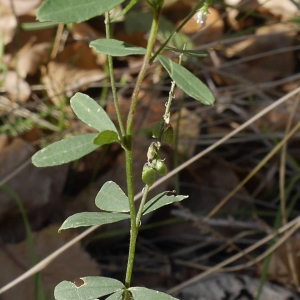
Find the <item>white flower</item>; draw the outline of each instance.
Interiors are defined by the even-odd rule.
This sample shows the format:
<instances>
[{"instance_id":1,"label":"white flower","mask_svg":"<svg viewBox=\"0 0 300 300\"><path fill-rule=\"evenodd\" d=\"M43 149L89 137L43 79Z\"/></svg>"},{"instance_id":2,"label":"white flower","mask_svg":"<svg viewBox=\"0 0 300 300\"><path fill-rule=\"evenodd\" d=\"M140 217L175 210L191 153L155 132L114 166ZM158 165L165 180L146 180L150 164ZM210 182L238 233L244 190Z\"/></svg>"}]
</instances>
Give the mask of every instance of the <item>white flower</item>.
<instances>
[{"instance_id":1,"label":"white flower","mask_svg":"<svg viewBox=\"0 0 300 300\"><path fill-rule=\"evenodd\" d=\"M207 13L208 12L202 12L200 9L199 12L198 10L194 16L194 18L197 24L201 24L201 27L204 27L206 25Z\"/></svg>"}]
</instances>

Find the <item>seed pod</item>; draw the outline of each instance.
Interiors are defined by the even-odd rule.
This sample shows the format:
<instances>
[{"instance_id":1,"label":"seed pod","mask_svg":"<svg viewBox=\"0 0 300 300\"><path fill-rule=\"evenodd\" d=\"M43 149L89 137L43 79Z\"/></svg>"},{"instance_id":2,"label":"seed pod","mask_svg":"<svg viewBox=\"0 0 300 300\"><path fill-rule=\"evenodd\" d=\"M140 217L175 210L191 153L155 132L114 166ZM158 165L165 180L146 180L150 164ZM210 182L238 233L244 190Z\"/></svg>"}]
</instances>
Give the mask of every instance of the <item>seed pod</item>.
<instances>
[{"instance_id":1,"label":"seed pod","mask_svg":"<svg viewBox=\"0 0 300 300\"><path fill-rule=\"evenodd\" d=\"M167 168L165 163L160 158L158 161L157 159L156 166L156 172L161 176L165 176L167 172Z\"/></svg>"},{"instance_id":2,"label":"seed pod","mask_svg":"<svg viewBox=\"0 0 300 300\"><path fill-rule=\"evenodd\" d=\"M152 137L157 139L161 137L162 133L163 127L164 122L163 119L161 120L153 126L152 131Z\"/></svg>"},{"instance_id":3,"label":"seed pod","mask_svg":"<svg viewBox=\"0 0 300 300\"><path fill-rule=\"evenodd\" d=\"M147 157L148 161L150 161L154 159L157 155L157 147L155 143L153 141L149 147L147 153Z\"/></svg>"},{"instance_id":4,"label":"seed pod","mask_svg":"<svg viewBox=\"0 0 300 300\"><path fill-rule=\"evenodd\" d=\"M173 128L170 123L165 130L164 133L163 137L165 141L168 145L171 145L174 139L174 132Z\"/></svg>"},{"instance_id":5,"label":"seed pod","mask_svg":"<svg viewBox=\"0 0 300 300\"><path fill-rule=\"evenodd\" d=\"M145 164L143 168L142 175L142 180L145 184L149 186L149 187L152 186L155 181L155 171L152 167L147 164Z\"/></svg>"}]
</instances>

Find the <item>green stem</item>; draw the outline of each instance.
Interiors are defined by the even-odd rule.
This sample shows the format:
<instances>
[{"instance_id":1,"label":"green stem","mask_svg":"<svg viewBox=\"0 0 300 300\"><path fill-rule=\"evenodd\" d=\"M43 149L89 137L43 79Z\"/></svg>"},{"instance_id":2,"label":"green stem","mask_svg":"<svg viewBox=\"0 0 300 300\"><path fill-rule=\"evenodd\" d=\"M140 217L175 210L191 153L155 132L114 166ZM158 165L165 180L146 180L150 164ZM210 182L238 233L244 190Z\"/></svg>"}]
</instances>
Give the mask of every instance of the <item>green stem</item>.
<instances>
[{"instance_id":1,"label":"green stem","mask_svg":"<svg viewBox=\"0 0 300 300\"><path fill-rule=\"evenodd\" d=\"M141 67L140 73L139 73L132 96L131 103L128 115L126 132L127 136L131 136L132 134L133 119L136 105L138 101L138 95L141 88L142 82L145 76L146 71L148 66L149 66L149 63L153 48L156 38L156 34L158 29L160 13L161 13L161 7L156 11L154 11L154 14L148 41L146 52L143 63Z\"/></svg>"},{"instance_id":2,"label":"green stem","mask_svg":"<svg viewBox=\"0 0 300 300\"><path fill-rule=\"evenodd\" d=\"M161 10L160 6L154 13L153 19L149 36L146 52L141 69L139 73L135 87L132 95L130 108L129 110L126 127L126 145L125 149L126 167L127 192L129 201L131 225L130 236L130 241L128 258L126 274L125 279L125 287L128 289L130 286L136 245L136 241L138 234L138 227L136 223L136 215L134 197L134 189L132 171L132 143L133 119L135 110L138 100L138 96L141 86L143 80L145 76L146 72L152 52L156 37ZM125 299L129 299L128 293L125 293Z\"/></svg>"},{"instance_id":3,"label":"green stem","mask_svg":"<svg viewBox=\"0 0 300 300\"><path fill-rule=\"evenodd\" d=\"M171 88L169 94L168 100L166 104L166 107L165 112L163 117L165 122L168 124L171 122L169 122L170 114L170 110L171 106L174 96L174 92L176 84L173 80L171 86ZM179 57L179 65L181 65L183 56L183 54L182 53ZM184 44L183 50L185 50L185 46Z\"/></svg>"},{"instance_id":4,"label":"green stem","mask_svg":"<svg viewBox=\"0 0 300 300\"><path fill-rule=\"evenodd\" d=\"M138 228L140 226L140 222L143 210L148 194L150 186L149 185L145 185L143 192L142 200L141 201L138 212L136 218L136 227Z\"/></svg>"},{"instance_id":5,"label":"green stem","mask_svg":"<svg viewBox=\"0 0 300 300\"><path fill-rule=\"evenodd\" d=\"M138 233L138 229L136 225L136 214L134 198L134 191L132 171L132 151L125 148L126 170L127 190L128 194L130 213L130 228L131 226L130 233L130 241L128 258L126 274L125 279L125 287L128 288L130 287L134 258L135 253L136 241Z\"/></svg>"},{"instance_id":6,"label":"green stem","mask_svg":"<svg viewBox=\"0 0 300 300\"><path fill-rule=\"evenodd\" d=\"M123 138L125 135L125 129L122 120L119 104L116 89L115 80L113 70L113 62L112 57L113 56L109 55L107 57L108 61L108 65L112 91L114 104L118 121L120 128L121 133ZM108 11L105 14L105 21L106 37L107 39L111 39L110 19L110 15Z\"/></svg>"}]
</instances>

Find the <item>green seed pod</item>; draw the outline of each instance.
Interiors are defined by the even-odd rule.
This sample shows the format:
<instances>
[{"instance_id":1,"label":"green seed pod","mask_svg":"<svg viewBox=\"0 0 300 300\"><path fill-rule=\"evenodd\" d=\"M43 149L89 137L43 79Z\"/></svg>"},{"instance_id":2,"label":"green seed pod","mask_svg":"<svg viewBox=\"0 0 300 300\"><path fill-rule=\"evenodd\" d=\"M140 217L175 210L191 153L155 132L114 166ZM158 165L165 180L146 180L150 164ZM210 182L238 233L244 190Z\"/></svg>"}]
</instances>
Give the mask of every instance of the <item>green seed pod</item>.
<instances>
[{"instance_id":1,"label":"green seed pod","mask_svg":"<svg viewBox=\"0 0 300 300\"><path fill-rule=\"evenodd\" d=\"M165 163L160 158L158 161L157 159L156 166L156 172L161 176L165 176L167 172L167 168Z\"/></svg>"},{"instance_id":2,"label":"green seed pod","mask_svg":"<svg viewBox=\"0 0 300 300\"><path fill-rule=\"evenodd\" d=\"M173 128L170 123L165 130L164 133L163 137L165 142L169 145L171 145L174 139L174 132Z\"/></svg>"},{"instance_id":3,"label":"green seed pod","mask_svg":"<svg viewBox=\"0 0 300 300\"><path fill-rule=\"evenodd\" d=\"M153 126L152 131L152 137L157 139L161 137L162 133L163 127L164 122L163 119L161 120Z\"/></svg>"},{"instance_id":4,"label":"green seed pod","mask_svg":"<svg viewBox=\"0 0 300 300\"><path fill-rule=\"evenodd\" d=\"M147 164L145 164L143 168L142 175L142 180L145 184L149 186L149 187L152 186L155 181L155 171L152 167Z\"/></svg>"}]
</instances>

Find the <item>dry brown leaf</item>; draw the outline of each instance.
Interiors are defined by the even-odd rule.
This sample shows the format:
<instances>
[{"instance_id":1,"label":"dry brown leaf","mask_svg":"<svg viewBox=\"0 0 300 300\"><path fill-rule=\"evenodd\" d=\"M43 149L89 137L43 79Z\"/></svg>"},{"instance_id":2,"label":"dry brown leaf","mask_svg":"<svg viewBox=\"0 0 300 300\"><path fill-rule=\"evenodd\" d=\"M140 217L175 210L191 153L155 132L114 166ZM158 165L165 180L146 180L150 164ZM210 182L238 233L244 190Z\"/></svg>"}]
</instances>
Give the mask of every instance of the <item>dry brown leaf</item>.
<instances>
[{"instance_id":1,"label":"dry brown leaf","mask_svg":"<svg viewBox=\"0 0 300 300\"><path fill-rule=\"evenodd\" d=\"M45 84L48 95L55 104L59 106L65 94L70 97L77 91L81 91L86 89L90 83L103 79L105 76L103 72L98 69L89 70L76 67L66 63L58 63L53 61L48 63L48 71L43 74L42 79L43 83Z\"/></svg>"},{"instance_id":2,"label":"dry brown leaf","mask_svg":"<svg viewBox=\"0 0 300 300\"><path fill-rule=\"evenodd\" d=\"M27 101L29 98L31 93L31 89L29 84L23 79L21 77L16 71L7 71L7 72L0 74L0 82L2 82L2 88L4 92L6 92L7 96L11 101L23 103Z\"/></svg>"},{"instance_id":3,"label":"dry brown leaf","mask_svg":"<svg viewBox=\"0 0 300 300\"><path fill-rule=\"evenodd\" d=\"M240 9L245 10L254 11L259 5L257 1L258 0L225 0L226 5L234 6L232 7L228 7L226 8L227 14L227 20L229 24L233 29L237 31L240 30L247 25L247 24L244 17L240 20L236 19L240 13ZM239 9L232 8L236 7Z\"/></svg>"},{"instance_id":4,"label":"dry brown leaf","mask_svg":"<svg viewBox=\"0 0 300 300\"><path fill-rule=\"evenodd\" d=\"M247 39L247 40L233 44L224 50L225 55L229 58L235 57L236 56L242 59L252 56L257 56L257 58L235 64L233 60L231 65L221 68L224 72L235 75L235 77L239 77L244 80L248 80L252 82L267 82L293 74L294 70L294 53L291 51L287 51L279 52L287 48L293 46L298 30L296 27L291 24L275 24L271 25L267 25L260 28L256 31L256 37ZM228 76L221 76L226 84L237 83ZM278 54L274 53L268 55L264 55L265 52L279 50Z\"/></svg>"},{"instance_id":5,"label":"dry brown leaf","mask_svg":"<svg viewBox=\"0 0 300 300\"><path fill-rule=\"evenodd\" d=\"M288 261L288 250L286 242L277 249L272 255L270 263L268 270L268 276L269 280L273 280L280 283L287 285L296 284L293 282L292 271L290 268ZM300 246L300 238L299 233L288 240L291 246L291 250L290 255L291 255L296 272L298 280L300 282L300 260L299 256Z\"/></svg>"},{"instance_id":6,"label":"dry brown leaf","mask_svg":"<svg viewBox=\"0 0 300 300\"><path fill-rule=\"evenodd\" d=\"M13 37L17 24L16 16L20 16L25 14L31 11L35 8L40 4L42 0L26 0L28 1L20 0L0 0L0 32L4 39L4 45L6 45L12 41ZM13 9L11 8L13 4Z\"/></svg>"},{"instance_id":7,"label":"dry brown leaf","mask_svg":"<svg viewBox=\"0 0 300 300\"><path fill-rule=\"evenodd\" d=\"M11 10L12 9L7 8L0 4L0 34L3 39L4 46L5 45L6 45L12 41L15 29L16 29L17 21Z\"/></svg>"},{"instance_id":8,"label":"dry brown leaf","mask_svg":"<svg viewBox=\"0 0 300 300\"><path fill-rule=\"evenodd\" d=\"M87 43L82 41L76 41L76 42L69 44L64 47L63 51L59 52L55 60L55 62L60 63L68 63L72 65L73 66L84 69L92 70L97 69L99 68L97 64L97 57Z\"/></svg>"},{"instance_id":9,"label":"dry brown leaf","mask_svg":"<svg viewBox=\"0 0 300 300\"><path fill-rule=\"evenodd\" d=\"M74 43L70 46L66 46L62 53L60 53L59 57L66 56L68 61L71 57L76 56L76 66L90 69L97 68L97 65L102 66L105 64L107 56L101 53L96 52L94 48L90 48L88 45L89 42L103 37L105 36L97 31L87 23L83 22L78 24L74 23L72 26L71 31L74 39L78 41L83 41L78 43ZM80 51L81 55L78 61L78 54ZM62 59L63 62L67 61Z\"/></svg>"},{"instance_id":10,"label":"dry brown leaf","mask_svg":"<svg viewBox=\"0 0 300 300\"><path fill-rule=\"evenodd\" d=\"M17 194L26 212L29 216L33 227L37 228L51 218L51 214L59 205L60 196L65 180L67 173L67 165L50 168L35 168L32 164L28 164L27 166L11 178L6 184L13 192ZM0 209L0 233L2 240L17 240L24 235L24 226L16 200L10 194L5 192L5 190L1 190L0 193L1 204ZM17 138L0 151L0 178L3 179L14 171L31 157L35 151L32 146L19 138Z\"/></svg>"},{"instance_id":11,"label":"dry brown leaf","mask_svg":"<svg viewBox=\"0 0 300 300\"><path fill-rule=\"evenodd\" d=\"M258 3L263 7L269 10L269 12L273 14L274 15L280 15L282 21L286 21L297 15L299 15L299 11L296 6L296 5L293 4L291 0L271 0L273 1L258 0Z\"/></svg>"},{"instance_id":12,"label":"dry brown leaf","mask_svg":"<svg viewBox=\"0 0 300 300\"><path fill-rule=\"evenodd\" d=\"M85 22L81 23L78 23L80 24L74 23L72 25L71 32L75 40L83 41L87 41L88 42L97 39L101 37L101 34L95 30L95 29Z\"/></svg>"},{"instance_id":13,"label":"dry brown leaf","mask_svg":"<svg viewBox=\"0 0 300 300\"><path fill-rule=\"evenodd\" d=\"M207 161L200 161L192 166L188 171L190 174L191 178L184 178L184 182L195 182L195 186L190 188L190 198L185 202L190 209L194 212L198 211L199 212L204 211L208 212L214 208L226 195L238 185L240 181L238 177L232 169L230 165L220 158L214 158ZM247 192L244 188L242 188L221 208L229 213L231 211L245 210L250 211L254 209L253 204L244 200L249 196Z\"/></svg>"},{"instance_id":14,"label":"dry brown leaf","mask_svg":"<svg viewBox=\"0 0 300 300\"><path fill-rule=\"evenodd\" d=\"M50 300L54 299L53 293L55 285L64 280L73 280L76 278L84 276L97 276L100 272L96 263L81 249L80 244L75 244L57 258L41 272L42 287L44 291L49 297ZM1 267L0 286L3 286L24 273L30 266L27 241L24 241L19 244L3 245L0 251L0 261ZM41 260L73 238L77 235L75 231L69 230L59 233L57 232L60 225L52 225L47 228L39 232L34 234L34 249L36 257ZM34 288L33 279L29 278L1 295L1 300L7 300L16 299L23 300L34 299Z\"/></svg>"},{"instance_id":15,"label":"dry brown leaf","mask_svg":"<svg viewBox=\"0 0 300 300\"><path fill-rule=\"evenodd\" d=\"M23 203L26 211L31 211L46 204L49 200L50 179L41 174L41 170L30 165L22 172L21 172L9 181L8 185L17 193ZM33 155L34 151L33 147L29 144L17 138L0 152L0 162L1 166L0 173L0 178L3 178L8 175L24 162L27 159ZM0 220L2 220L9 215L14 215L19 213L15 201L7 194L3 191L0 191L1 197L0 216Z\"/></svg>"},{"instance_id":16,"label":"dry brown leaf","mask_svg":"<svg viewBox=\"0 0 300 300\"><path fill-rule=\"evenodd\" d=\"M186 157L191 157L194 153L196 145L196 142L199 136L201 119L199 115L192 111L187 110L186 108L182 108L180 114L180 118L178 136L178 151L182 154L188 156ZM177 112L171 115L171 124L175 132L176 130L177 119L179 114Z\"/></svg>"},{"instance_id":17,"label":"dry brown leaf","mask_svg":"<svg viewBox=\"0 0 300 300\"><path fill-rule=\"evenodd\" d=\"M30 47L22 48L19 52L18 57L16 63L16 67L18 71L18 74L23 78L24 78L28 75L34 75L38 70L41 64L42 64L46 63L49 55L49 51L51 44L49 43L42 43L40 44L36 44Z\"/></svg>"},{"instance_id":18,"label":"dry brown leaf","mask_svg":"<svg viewBox=\"0 0 300 300\"><path fill-rule=\"evenodd\" d=\"M292 101L287 101L284 105L279 108L273 110L264 115L264 118L261 118L255 122L255 123L259 129L263 132L268 132L283 131L286 129L286 125L290 116L290 115L294 109L294 100L290 100ZM257 105L259 106L255 109L255 113L259 113L261 111L266 107L262 105ZM297 122L296 118L293 123ZM297 111L299 112L299 108Z\"/></svg>"},{"instance_id":19,"label":"dry brown leaf","mask_svg":"<svg viewBox=\"0 0 300 300\"><path fill-rule=\"evenodd\" d=\"M9 8L10 10L13 4L14 9L14 13L18 16L20 16L26 14L30 12L41 4L42 0L25 0L27 1L21 0L0 0L0 5L4 5L2 6Z\"/></svg>"}]
</instances>

